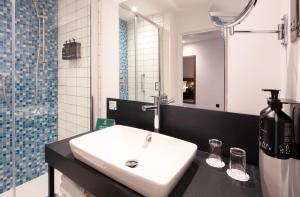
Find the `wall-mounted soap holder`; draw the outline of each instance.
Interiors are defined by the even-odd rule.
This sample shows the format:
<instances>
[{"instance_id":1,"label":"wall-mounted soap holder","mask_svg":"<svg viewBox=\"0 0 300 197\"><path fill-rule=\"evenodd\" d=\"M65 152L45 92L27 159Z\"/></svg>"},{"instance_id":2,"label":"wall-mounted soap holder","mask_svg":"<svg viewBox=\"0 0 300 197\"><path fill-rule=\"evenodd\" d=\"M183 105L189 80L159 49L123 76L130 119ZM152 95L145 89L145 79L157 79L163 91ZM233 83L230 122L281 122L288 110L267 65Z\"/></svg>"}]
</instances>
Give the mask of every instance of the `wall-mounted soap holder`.
<instances>
[{"instance_id":1,"label":"wall-mounted soap holder","mask_svg":"<svg viewBox=\"0 0 300 197\"><path fill-rule=\"evenodd\" d=\"M63 44L62 53L62 59L65 60L70 60L77 59L81 58L81 43L75 41L74 37L72 40L66 41L64 45Z\"/></svg>"}]
</instances>

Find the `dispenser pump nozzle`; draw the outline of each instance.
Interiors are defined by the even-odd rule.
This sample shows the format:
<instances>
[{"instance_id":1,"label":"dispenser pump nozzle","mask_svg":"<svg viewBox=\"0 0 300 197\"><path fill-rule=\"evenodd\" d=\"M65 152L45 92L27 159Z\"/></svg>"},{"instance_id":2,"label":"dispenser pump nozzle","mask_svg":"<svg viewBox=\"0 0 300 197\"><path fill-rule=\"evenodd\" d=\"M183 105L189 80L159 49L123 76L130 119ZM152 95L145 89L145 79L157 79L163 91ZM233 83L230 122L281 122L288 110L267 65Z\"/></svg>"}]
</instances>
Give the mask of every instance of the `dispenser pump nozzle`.
<instances>
[{"instance_id":1,"label":"dispenser pump nozzle","mask_svg":"<svg viewBox=\"0 0 300 197\"><path fill-rule=\"evenodd\" d=\"M278 100L279 91L281 90L273 89L262 89L262 90L267 92L271 92L271 95L270 99L273 100Z\"/></svg>"}]
</instances>

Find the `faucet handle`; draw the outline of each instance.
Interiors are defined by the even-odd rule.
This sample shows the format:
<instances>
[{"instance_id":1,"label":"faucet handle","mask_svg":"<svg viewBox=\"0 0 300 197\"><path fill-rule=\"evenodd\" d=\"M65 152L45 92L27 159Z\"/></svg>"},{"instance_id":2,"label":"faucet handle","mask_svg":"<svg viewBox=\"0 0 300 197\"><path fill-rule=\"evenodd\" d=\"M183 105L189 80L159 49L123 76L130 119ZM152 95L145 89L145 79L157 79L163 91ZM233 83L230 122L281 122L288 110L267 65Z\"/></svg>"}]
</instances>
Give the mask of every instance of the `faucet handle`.
<instances>
[{"instance_id":1,"label":"faucet handle","mask_svg":"<svg viewBox=\"0 0 300 197\"><path fill-rule=\"evenodd\" d=\"M158 96L149 96L152 97L154 100L154 104L158 103L159 101L160 103L160 97Z\"/></svg>"},{"instance_id":2,"label":"faucet handle","mask_svg":"<svg viewBox=\"0 0 300 197\"><path fill-rule=\"evenodd\" d=\"M166 94L164 94L160 96L160 103L163 104L167 105L175 102L175 99L171 98L169 101L168 98Z\"/></svg>"},{"instance_id":3,"label":"faucet handle","mask_svg":"<svg viewBox=\"0 0 300 197\"><path fill-rule=\"evenodd\" d=\"M175 99L171 98L173 99L168 100L167 103L168 104L175 103Z\"/></svg>"}]
</instances>

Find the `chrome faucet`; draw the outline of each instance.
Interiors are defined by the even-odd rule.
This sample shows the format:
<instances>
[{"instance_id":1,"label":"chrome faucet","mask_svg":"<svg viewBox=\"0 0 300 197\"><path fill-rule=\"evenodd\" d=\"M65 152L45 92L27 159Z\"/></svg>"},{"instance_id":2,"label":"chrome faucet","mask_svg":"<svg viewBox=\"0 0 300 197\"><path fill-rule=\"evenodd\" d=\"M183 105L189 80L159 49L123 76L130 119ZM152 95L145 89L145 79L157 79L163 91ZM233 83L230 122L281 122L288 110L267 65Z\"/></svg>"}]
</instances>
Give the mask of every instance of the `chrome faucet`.
<instances>
[{"instance_id":1,"label":"chrome faucet","mask_svg":"<svg viewBox=\"0 0 300 197\"><path fill-rule=\"evenodd\" d=\"M162 97L158 96L152 96L154 99L154 104L152 105L143 105L142 108L143 111L153 110L154 112L154 132L159 132L160 128L160 107L161 103L168 104L172 103L176 100L172 99L171 100L166 102L164 100L162 103Z\"/></svg>"},{"instance_id":2,"label":"chrome faucet","mask_svg":"<svg viewBox=\"0 0 300 197\"><path fill-rule=\"evenodd\" d=\"M160 112L160 97L158 96L153 96L154 100L154 104L152 105L143 105L142 108L143 111L153 110L154 112L154 132L159 132L159 128Z\"/></svg>"}]
</instances>

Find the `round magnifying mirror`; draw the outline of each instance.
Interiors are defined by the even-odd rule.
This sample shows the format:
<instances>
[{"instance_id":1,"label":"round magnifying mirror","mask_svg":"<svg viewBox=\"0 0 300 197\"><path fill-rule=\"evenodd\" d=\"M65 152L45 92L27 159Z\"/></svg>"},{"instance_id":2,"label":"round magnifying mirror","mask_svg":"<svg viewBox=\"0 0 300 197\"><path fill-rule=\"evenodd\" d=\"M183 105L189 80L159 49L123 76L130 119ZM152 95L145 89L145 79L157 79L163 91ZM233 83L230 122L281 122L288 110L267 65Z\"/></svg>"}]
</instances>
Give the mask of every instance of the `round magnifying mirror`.
<instances>
[{"instance_id":1,"label":"round magnifying mirror","mask_svg":"<svg viewBox=\"0 0 300 197\"><path fill-rule=\"evenodd\" d=\"M255 5L257 1L258 0L212 0L211 6L209 12L210 17L214 25L218 27L224 28L228 28L238 24L246 17Z\"/></svg>"}]
</instances>

